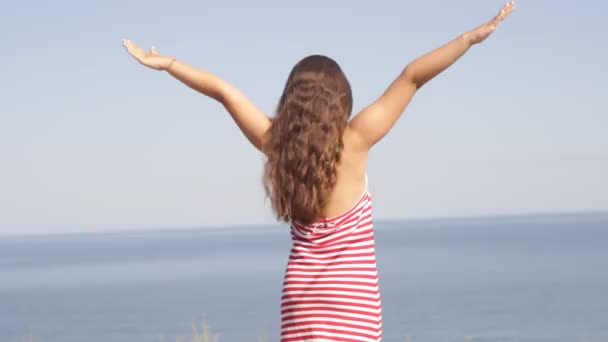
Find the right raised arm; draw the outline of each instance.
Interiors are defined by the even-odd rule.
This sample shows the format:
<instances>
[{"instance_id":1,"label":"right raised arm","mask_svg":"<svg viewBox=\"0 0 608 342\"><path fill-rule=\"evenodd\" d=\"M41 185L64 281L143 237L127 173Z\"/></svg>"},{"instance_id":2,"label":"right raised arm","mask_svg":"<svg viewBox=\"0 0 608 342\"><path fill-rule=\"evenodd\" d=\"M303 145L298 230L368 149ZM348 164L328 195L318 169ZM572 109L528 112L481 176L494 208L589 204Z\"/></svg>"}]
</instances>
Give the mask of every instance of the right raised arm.
<instances>
[{"instance_id":1,"label":"right raised arm","mask_svg":"<svg viewBox=\"0 0 608 342\"><path fill-rule=\"evenodd\" d=\"M349 126L358 138L362 148L369 149L386 135L394 125L413 97L417 90L434 77L446 69L466 53L472 45L482 42L495 30L497 25L516 7L512 0L491 20L472 30L463 34L441 47L418 58L409 64L378 99L359 113L350 121Z\"/></svg>"},{"instance_id":2,"label":"right raised arm","mask_svg":"<svg viewBox=\"0 0 608 342\"><path fill-rule=\"evenodd\" d=\"M191 88L216 100L221 103L230 114L234 121L246 137L258 150L262 151L263 139L267 132L271 126L271 120L267 115L257 108L257 106L236 87L222 79L208 72L178 60L174 60L166 70L171 75Z\"/></svg>"},{"instance_id":3,"label":"right raised arm","mask_svg":"<svg viewBox=\"0 0 608 342\"><path fill-rule=\"evenodd\" d=\"M129 53L141 64L153 69L166 71L175 78L191 88L220 102L231 115L233 119L246 137L257 149L261 151L264 137L271 126L271 119L256 107L256 105L234 86L211 73L171 57L158 54L154 47L148 52L129 40L124 39L123 44Z\"/></svg>"}]
</instances>

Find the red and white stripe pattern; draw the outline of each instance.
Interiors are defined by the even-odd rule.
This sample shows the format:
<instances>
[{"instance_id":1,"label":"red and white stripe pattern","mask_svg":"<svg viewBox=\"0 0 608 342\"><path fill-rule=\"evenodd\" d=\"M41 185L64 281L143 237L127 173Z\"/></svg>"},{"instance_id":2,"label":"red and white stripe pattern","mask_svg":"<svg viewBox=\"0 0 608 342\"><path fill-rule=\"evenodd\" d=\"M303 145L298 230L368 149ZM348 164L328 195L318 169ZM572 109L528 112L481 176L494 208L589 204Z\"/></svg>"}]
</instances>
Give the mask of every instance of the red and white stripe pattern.
<instances>
[{"instance_id":1,"label":"red and white stripe pattern","mask_svg":"<svg viewBox=\"0 0 608 342\"><path fill-rule=\"evenodd\" d=\"M281 342L304 341L342 341L346 342L363 341L380 341L382 336L382 313L375 254L374 233L371 208L371 196L366 189L358 203L351 209L342 215L329 219L322 220L310 225L301 225L295 222L291 223L291 233L293 244L284 279L281 309Z\"/></svg>"}]
</instances>

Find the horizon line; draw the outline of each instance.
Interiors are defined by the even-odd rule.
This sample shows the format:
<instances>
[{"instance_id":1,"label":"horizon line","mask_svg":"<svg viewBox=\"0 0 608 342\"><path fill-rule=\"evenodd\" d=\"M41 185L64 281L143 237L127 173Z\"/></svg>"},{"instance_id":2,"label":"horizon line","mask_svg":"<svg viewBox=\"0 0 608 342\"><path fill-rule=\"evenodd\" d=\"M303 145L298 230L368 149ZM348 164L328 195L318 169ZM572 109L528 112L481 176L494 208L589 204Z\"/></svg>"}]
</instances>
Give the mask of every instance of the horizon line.
<instances>
[{"instance_id":1,"label":"horizon line","mask_svg":"<svg viewBox=\"0 0 608 342\"><path fill-rule=\"evenodd\" d=\"M19 233L15 234L11 233L4 234L0 232L0 239L38 237L59 237L64 236L120 234L135 233L139 234L152 233L182 232L191 231L233 230L254 227L277 228L288 224L281 222L276 222L272 223L254 223L213 225L162 227L122 228L112 229L104 228L92 230L78 231L71 231ZM426 222L449 221L472 221L492 219L500 220L517 219L550 218L565 218L575 216L581 216L608 215L608 209L592 209L588 210L568 211L541 211L529 212L507 213L439 216L435 217L407 218L378 218L373 220L378 223L391 223L400 222L405 223Z\"/></svg>"}]
</instances>

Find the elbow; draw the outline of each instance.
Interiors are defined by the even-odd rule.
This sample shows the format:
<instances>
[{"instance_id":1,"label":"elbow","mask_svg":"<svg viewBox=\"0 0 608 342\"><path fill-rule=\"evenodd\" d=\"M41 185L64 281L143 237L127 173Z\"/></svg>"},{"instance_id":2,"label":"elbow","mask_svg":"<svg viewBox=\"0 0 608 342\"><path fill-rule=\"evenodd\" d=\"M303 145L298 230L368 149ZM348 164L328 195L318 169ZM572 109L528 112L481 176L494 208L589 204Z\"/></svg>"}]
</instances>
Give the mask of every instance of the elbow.
<instances>
[{"instance_id":1,"label":"elbow","mask_svg":"<svg viewBox=\"0 0 608 342\"><path fill-rule=\"evenodd\" d=\"M229 89L220 87L215 88L217 89L211 89L213 90L209 91L208 96L221 103L226 107L229 106L229 101L228 101L230 97L229 94Z\"/></svg>"},{"instance_id":2,"label":"elbow","mask_svg":"<svg viewBox=\"0 0 608 342\"><path fill-rule=\"evenodd\" d=\"M422 84L419 80L416 74L415 68L410 65L408 65L403 71L400 76L400 80L401 79L406 83L418 89L422 86Z\"/></svg>"}]
</instances>

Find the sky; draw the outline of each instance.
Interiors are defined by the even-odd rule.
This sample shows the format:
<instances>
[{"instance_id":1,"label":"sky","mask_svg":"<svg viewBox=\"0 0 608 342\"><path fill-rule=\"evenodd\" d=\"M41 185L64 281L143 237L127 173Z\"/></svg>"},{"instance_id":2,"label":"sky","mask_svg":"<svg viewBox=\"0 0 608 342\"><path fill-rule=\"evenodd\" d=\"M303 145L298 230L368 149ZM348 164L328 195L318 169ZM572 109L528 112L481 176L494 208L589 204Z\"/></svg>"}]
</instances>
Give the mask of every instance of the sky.
<instances>
[{"instance_id":1,"label":"sky","mask_svg":"<svg viewBox=\"0 0 608 342\"><path fill-rule=\"evenodd\" d=\"M319 52L339 61L353 87L355 112L375 100L411 60L445 43L493 16L506 0L351 1L93 1L7 1L0 13L0 53L3 67L0 82L0 235L269 224L275 222L260 179L264 159L246 140L221 105L177 82L169 74L141 67L123 50L121 39L126 38L217 74L236 85L271 116L291 67L304 56ZM371 150L368 172L376 219L408 219L608 210L608 109L606 91L608 49L604 19L608 4L602 1L567 1L519 0L515 11L484 44L472 48L460 61L421 89L389 135Z\"/></svg>"}]
</instances>

